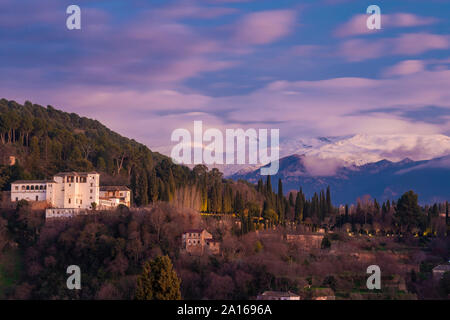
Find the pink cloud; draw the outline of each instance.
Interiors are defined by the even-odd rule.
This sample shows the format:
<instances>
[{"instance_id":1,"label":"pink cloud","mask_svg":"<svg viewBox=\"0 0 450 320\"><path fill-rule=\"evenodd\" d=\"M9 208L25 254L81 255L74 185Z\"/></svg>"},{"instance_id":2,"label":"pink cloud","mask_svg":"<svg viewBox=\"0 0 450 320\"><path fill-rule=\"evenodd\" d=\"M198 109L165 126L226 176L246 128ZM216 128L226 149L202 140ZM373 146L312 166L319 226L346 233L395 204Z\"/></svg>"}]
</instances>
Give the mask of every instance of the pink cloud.
<instances>
[{"instance_id":1,"label":"pink cloud","mask_svg":"<svg viewBox=\"0 0 450 320\"><path fill-rule=\"evenodd\" d=\"M238 43L253 45L267 44L275 41L289 34L294 27L296 15L295 11L291 10L273 10L271 11L265 11L248 14L239 21L236 27L235 41Z\"/></svg>"},{"instance_id":2,"label":"pink cloud","mask_svg":"<svg viewBox=\"0 0 450 320\"><path fill-rule=\"evenodd\" d=\"M171 64L161 73L157 77L158 81L166 82L179 81L184 79L193 77L200 73L204 72L208 72L222 70L230 67L235 65L235 63L230 61L210 61L206 59L202 58L190 58L192 59L187 59L175 61Z\"/></svg>"},{"instance_id":3,"label":"pink cloud","mask_svg":"<svg viewBox=\"0 0 450 320\"><path fill-rule=\"evenodd\" d=\"M400 37L396 39L393 50L393 54L420 54L427 51L431 50L442 49L448 49L450 46L450 37L447 35L439 35L424 33L415 33L411 34L405 34Z\"/></svg>"},{"instance_id":4,"label":"pink cloud","mask_svg":"<svg viewBox=\"0 0 450 320\"><path fill-rule=\"evenodd\" d=\"M338 54L344 57L349 61L359 61L392 55L412 55L421 54L428 51L446 49L450 48L450 37L447 35L440 35L425 33L411 33L409 34L404 34L396 38L388 38L372 40L362 39L353 39L345 41L338 47Z\"/></svg>"},{"instance_id":5,"label":"pink cloud","mask_svg":"<svg viewBox=\"0 0 450 320\"><path fill-rule=\"evenodd\" d=\"M188 3L184 4L176 3L175 5L155 10L151 10L150 13L155 16L159 18L168 18L172 19L187 18L192 18L211 19L230 14L238 12L238 10L233 8L217 7L204 7L193 4Z\"/></svg>"},{"instance_id":6,"label":"pink cloud","mask_svg":"<svg viewBox=\"0 0 450 320\"><path fill-rule=\"evenodd\" d=\"M255 1L253 0L208 0L208 2L213 3L241 3Z\"/></svg>"},{"instance_id":7,"label":"pink cloud","mask_svg":"<svg viewBox=\"0 0 450 320\"><path fill-rule=\"evenodd\" d=\"M395 14L381 14L381 23L382 29L386 29L398 27L412 27L428 25L435 23L439 20L431 17L421 17L413 14L405 13L399 13ZM366 24L368 16L370 15L360 14L354 16L347 22L339 26L334 33L339 37L344 37L358 35L368 34L372 34L378 32L378 30L372 30L368 29Z\"/></svg>"},{"instance_id":8,"label":"pink cloud","mask_svg":"<svg viewBox=\"0 0 450 320\"><path fill-rule=\"evenodd\" d=\"M297 56L303 56L303 57L316 55L319 54L320 54L320 49L322 49L322 46L316 45L299 45L292 47L289 53L294 55Z\"/></svg>"},{"instance_id":9,"label":"pink cloud","mask_svg":"<svg viewBox=\"0 0 450 320\"><path fill-rule=\"evenodd\" d=\"M384 110L391 109L409 111L431 105L450 108L448 88L450 84L450 70L434 71L423 71L403 75L401 80L388 78L381 79L359 78L336 78L314 81L276 81L263 88L244 95L217 97L208 96L181 88L176 89L120 90L114 87L102 88L86 86L73 88L67 87L63 90L48 89L24 94L22 89L17 91L3 90L4 95L22 102L26 99L40 104L51 104L69 111L96 118L121 133L144 142L151 146L170 144L170 133L177 128L190 128L194 120L204 120L204 125L220 128L283 128L280 132L283 137L295 138L304 135L328 135L335 136L359 133L376 134L432 134L445 132L450 124L450 119L442 123L429 123L405 118L398 112ZM377 108L381 108L379 112L366 112ZM251 118L252 124L246 123Z\"/></svg>"},{"instance_id":10,"label":"pink cloud","mask_svg":"<svg viewBox=\"0 0 450 320\"><path fill-rule=\"evenodd\" d=\"M383 72L384 75L389 76L402 76L417 73L423 71L425 68L425 64L423 61L417 60L407 60L399 63L387 69Z\"/></svg>"},{"instance_id":11,"label":"pink cloud","mask_svg":"<svg viewBox=\"0 0 450 320\"><path fill-rule=\"evenodd\" d=\"M387 49L387 44L384 40L380 40L372 41L360 39L351 39L353 40L348 40L341 44L338 49L338 54L344 57L350 61L361 61L376 58L385 55Z\"/></svg>"}]
</instances>

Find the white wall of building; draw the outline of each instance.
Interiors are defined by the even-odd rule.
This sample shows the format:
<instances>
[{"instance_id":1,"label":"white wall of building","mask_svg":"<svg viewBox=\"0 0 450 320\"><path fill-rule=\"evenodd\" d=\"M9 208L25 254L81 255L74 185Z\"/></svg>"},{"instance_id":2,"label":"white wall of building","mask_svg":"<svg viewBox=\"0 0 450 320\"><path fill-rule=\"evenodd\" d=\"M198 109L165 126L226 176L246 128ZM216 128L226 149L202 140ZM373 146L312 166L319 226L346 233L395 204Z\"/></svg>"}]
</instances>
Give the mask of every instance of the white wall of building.
<instances>
[{"instance_id":1,"label":"white wall of building","mask_svg":"<svg viewBox=\"0 0 450 320\"><path fill-rule=\"evenodd\" d=\"M62 173L54 176L53 181L32 182L22 181L12 183L11 188L11 202L23 200L32 201L47 201L49 205L55 208L65 208L92 209L92 203L99 204L100 186L100 175L97 173L73 173Z\"/></svg>"},{"instance_id":2,"label":"white wall of building","mask_svg":"<svg viewBox=\"0 0 450 320\"><path fill-rule=\"evenodd\" d=\"M45 182L31 182L31 181L27 183L25 182L21 182L16 184L12 184L11 197L11 201L18 201L22 200L33 201L47 201L46 193L47 183Z\"/></svg>"}]
</instances>

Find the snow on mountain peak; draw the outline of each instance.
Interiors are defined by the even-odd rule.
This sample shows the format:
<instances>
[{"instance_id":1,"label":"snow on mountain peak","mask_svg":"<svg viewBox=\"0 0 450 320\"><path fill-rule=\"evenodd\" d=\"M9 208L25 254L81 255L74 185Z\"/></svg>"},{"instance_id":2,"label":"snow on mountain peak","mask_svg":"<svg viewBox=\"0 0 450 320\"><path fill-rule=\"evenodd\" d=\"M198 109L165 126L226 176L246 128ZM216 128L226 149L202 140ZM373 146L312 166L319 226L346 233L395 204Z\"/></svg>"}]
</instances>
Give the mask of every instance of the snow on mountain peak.
<instances>
[{"instance_id":1,"label":"snow on mountain peak","mask_svg":"<svg viewBox=\"0 0 450 320\"><path fill-rule=\"evenodd\" d=\"M295 152L309 156L313 156L324 159L332 158L341 160L347 164L360 166L372 162L376 162L385 159L395 162L408 158L415 161L426 160L450 154L450 137L441 134L429 135L402 134L394 135L376 135L358 134L353 136L340 139L335 139L331 143L327 143L321 138L317 144L311 143L311 148L300 148Z\"/></svg>"}]
</instances>

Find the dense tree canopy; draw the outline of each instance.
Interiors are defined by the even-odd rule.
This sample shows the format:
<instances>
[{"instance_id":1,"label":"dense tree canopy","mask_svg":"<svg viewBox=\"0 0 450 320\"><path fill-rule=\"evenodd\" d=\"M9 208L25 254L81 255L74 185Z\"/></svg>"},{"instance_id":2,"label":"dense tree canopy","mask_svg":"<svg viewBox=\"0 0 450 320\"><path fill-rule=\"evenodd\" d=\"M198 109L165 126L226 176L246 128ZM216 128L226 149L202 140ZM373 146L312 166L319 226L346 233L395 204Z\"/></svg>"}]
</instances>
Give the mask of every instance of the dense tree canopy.
<instances>
[{"instance_id":1,"label":"dense tree canopy","mask_svg":"<svg viewBox=\"0 0 450 320\"><path fill-rule=\"evenodd\" d=\"M167 256L159 256L152 260L145 263L143 267L143 273L137 278L136 295L136 299L141 300L181 300L180 285L180 281L174 269L170 258Z\"/></svg>"}]
</instances>

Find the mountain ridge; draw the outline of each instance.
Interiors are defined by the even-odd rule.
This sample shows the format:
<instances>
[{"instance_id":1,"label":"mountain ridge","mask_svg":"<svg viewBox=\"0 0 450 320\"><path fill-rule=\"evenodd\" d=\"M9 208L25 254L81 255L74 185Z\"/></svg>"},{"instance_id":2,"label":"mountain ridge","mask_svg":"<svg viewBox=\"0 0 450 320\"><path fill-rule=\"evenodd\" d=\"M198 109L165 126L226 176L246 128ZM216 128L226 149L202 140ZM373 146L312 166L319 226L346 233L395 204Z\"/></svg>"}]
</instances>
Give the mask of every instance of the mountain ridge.
<instances>
[{"instance_id":1,"label":"mountain ridge","mask_svg":"<svg viewBox=\"0 0 450 320\"><path fill-rule=\"evenodd\" d=\"M408 190L413 190L419 194L421 203L430 203L449 200L450 196L450 155L428 160L414 161L408 158L395 162L386 159L358 166L344 166L337 168L334 174L321 176L308 173L307 155L292 155L280 159L280 168L277 175L272 176L272 180L281 178L287 192L297 190L301 187L307 196L311 196L314 192L330 186L332 191L333 198L337 204L352 203L367 194L381 201L394 199ZM255 184L260 177L259 169L243 175L235 174L229 177L234 180L243 179Z\"/></svg>"}]
</instances>

